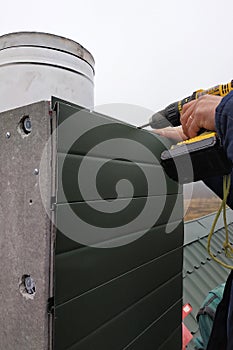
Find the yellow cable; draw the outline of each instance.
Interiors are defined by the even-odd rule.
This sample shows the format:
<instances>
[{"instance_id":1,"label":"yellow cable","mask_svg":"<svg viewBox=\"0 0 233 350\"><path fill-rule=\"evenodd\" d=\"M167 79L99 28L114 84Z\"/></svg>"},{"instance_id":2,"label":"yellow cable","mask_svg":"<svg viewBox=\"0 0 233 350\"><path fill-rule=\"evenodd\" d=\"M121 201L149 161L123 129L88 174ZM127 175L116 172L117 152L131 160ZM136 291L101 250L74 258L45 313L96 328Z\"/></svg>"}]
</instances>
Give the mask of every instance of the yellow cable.
<instances>
[{"instance_id":1,"label":"yellow cable","mask_svg":"<svg viewBox=\"0 0 233 350\"><path fill-rule=\"evenodd\" d=\"M225 255L229 258L233 258L233 248L230 243L229 240L229 234L227 225L226 214L226 204L227 200L230 190L231 179L231 175L225 175L223 179L223 199L219 209L216 215L209 234L208 236L207 245L207 250L212 259L218 263L222 266L226 268L233 269L233 266L225 263L216 257L214 255L211 251L211 240L214 233L214 230L220 215L222 211L223 213L223 217L226 236L225 234L225 242L223 243L223 247L225 251Z\"/></svg>"},{"instance_id":2,"label":"yellow cable","mask_svg":"<svg viewBox=\"0 0 233 350\"><path fill-rule=\"evenodd\" d=\"M226 205L224 205L223 210L223 214L224 224L226 235L226 239L223 245L223 247L225 251L225 255L229 258L233 258L233 248L230 243L229 240L229 235L227 222L226 215ZM224 186L224 192L227 193L226 200L229 193L230 185L230 175L229 177L225 179Z\"/></svg>"}]
</instances>

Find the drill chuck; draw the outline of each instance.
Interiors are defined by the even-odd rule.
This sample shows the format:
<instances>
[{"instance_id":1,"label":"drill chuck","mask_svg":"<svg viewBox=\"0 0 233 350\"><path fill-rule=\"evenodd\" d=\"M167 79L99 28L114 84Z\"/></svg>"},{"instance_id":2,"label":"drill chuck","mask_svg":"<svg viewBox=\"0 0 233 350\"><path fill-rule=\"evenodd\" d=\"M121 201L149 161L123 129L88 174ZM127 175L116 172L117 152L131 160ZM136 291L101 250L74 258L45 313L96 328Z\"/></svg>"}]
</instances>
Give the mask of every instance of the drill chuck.
<instances>
[{"instance_id":1,"label":"drill chuck","mask_svg":"<svg viewBox=\"0 0 233 350\"><path fill-rule=\"evenodd\" d=\"M152 115L149 121L149 125L153 128L155 129L159 129L170 126L176 126L180 125L180 114L178 110L178 102L174 102L168 106L163 110L159 111Z\"/></svg>"}]
</instances>

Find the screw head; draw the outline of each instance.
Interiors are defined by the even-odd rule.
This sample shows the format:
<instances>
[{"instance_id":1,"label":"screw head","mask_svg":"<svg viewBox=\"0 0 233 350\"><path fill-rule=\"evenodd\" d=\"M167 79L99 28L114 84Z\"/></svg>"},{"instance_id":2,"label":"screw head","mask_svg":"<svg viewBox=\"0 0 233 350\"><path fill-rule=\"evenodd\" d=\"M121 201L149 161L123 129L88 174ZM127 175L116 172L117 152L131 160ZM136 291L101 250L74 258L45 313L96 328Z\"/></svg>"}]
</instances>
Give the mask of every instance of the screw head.
<instances>
[{"instance_id":1,"label":"screw head","mask_svg":"<svg viewBox=\"0 0 233 350\"><path fill-rule=\"evenodd\" d=\"M26 134L29 134L32 130L32 126L31 121L29 117L28 117L24 119L23 124L23 128Z\"/></svg>"},{"instance_id":2,"label":"screw head","mask_svg":"<svg viewBox=\"0 0 233 350\"><path fill-rule=\"evenodd\" d=\"M6 132L6 138L9 139L11 135L11 133L10 132Z\"/></svg>"},{"instance_id":3,"label":"screw head","mask_svg":"<svg viewBox=\"0 0 233 350\"><path fill-rule=\"evenodd\" d=\"M39 174L39 170L40 169L36 168L34 170L34 175L38 175Z\"/></svg>"},{"instance_id":4,"label":"screw head","mask_svg":"<svg viewBox=\"0 0 233 350\"><path fill-rule=\"evenodd\" d=\"M24 282L25 288L28 294L34 294L36 290L35 285L35 283L31 276L26 276Z\"/></svg>"}]
</instances>

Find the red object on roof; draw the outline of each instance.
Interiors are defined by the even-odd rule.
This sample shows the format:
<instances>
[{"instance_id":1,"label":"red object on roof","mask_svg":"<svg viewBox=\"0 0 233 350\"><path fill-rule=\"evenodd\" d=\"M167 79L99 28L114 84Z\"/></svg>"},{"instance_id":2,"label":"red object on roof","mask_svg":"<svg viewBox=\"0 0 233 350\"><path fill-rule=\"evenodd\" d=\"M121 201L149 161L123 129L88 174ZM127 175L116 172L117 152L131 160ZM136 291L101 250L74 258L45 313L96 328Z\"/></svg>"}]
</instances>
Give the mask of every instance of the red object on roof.
<instances>
[{"instance_id":1,"label":"red object on roof","mask_svg":"<svg viewBox=\"0 0 233 350\"><path fill-rule=\"evenodd\" d=\"M183 322L182 323L182 350L185 350L187 345L191 340L193 337L193 336L186 326L185 326ZM188 304L183 305L182 312L182 319L184 320L185 317L192 311L192 307L191 305L187 303Z\"/></svg>"},{"instance_id":2,"label":"red object on roof","mask_svg":"<svg viewBox=\"0 0 233 350\"><path fill-rule=\"evenodd\" d=\"M183 304L182 313L182 319L183 321L185 317L189 315L188 314L192 311L192 306L188 303L184 305Z\"/></svg>"},{"instance_id":3,"label":"red object on roof","mask_svg":"<svg viewBox=\"0 0 233 350\"><path fill-rule=\"evenodd\" d=\"M193 336L186 326L185 327L184 323L182 323L182 350L186 350L185 349L187 345L191 340L193 337Z\"/></svg>"}]
</instances>

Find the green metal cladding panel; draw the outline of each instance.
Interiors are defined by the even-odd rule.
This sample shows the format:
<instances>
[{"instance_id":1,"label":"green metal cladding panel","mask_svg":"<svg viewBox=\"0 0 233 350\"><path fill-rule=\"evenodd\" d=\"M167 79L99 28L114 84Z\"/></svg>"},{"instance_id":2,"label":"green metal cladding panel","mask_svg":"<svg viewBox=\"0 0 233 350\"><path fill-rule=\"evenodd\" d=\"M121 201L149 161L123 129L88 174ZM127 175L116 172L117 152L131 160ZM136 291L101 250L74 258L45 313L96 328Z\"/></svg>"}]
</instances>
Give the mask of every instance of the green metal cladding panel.
<instances>
[{"instance_id":1,"label":"green metal cladding panel","mask_svg":"<svg viewBox=\"0 0 233 350\"><path fill-rule=\"evenodd\" d=\"M91 112L63 102L56 102L57 122L57 169L55 210L57 231L56 236L55 267L54 346L55 350L118 350L181 349L182 268L183 222L183 202L182 189L174 182L166 177L159 161L161 152L170 145L157 136L97 113Z\"/></svg>"}]
</instances>

